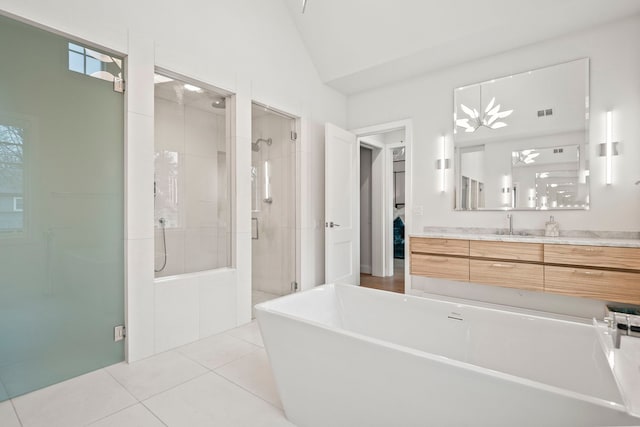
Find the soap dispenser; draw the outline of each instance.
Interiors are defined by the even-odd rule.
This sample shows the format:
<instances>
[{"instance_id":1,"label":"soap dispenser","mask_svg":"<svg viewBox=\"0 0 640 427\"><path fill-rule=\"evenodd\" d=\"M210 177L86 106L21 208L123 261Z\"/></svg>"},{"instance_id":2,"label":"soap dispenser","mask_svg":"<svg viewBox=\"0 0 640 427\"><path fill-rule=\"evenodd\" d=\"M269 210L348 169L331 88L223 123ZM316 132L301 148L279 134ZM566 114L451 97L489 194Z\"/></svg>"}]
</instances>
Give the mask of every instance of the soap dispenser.
<instances>
[{"instance_id":1,"label":"soap dispenser","mask_svg":"<svg viewBox=\"0 0 640 427\"><path fill-rule=\"evenodd\" d=\"M545 236L548 237L558 237L559 235L559 224L555 221L553 216L550 216L550 220L549 221L545 223Z\"/></svg>"}]
</instances>

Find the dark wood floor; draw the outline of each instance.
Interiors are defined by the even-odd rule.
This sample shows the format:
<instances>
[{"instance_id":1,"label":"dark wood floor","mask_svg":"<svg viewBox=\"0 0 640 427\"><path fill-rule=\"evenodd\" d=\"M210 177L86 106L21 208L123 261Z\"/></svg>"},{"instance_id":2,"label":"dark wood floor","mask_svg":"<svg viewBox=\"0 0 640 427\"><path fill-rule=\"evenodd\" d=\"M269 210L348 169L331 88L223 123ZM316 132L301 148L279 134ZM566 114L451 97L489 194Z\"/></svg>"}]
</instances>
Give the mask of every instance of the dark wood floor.
<instances>
[{"instance_id":1,"label":"dark wood floor","mask_svg":"<svg viewBox=\"0 0 640 427\"><path fill-rule=\"evenodd\" d=\"M360 286L376 289L400 293L404 293L405 289L404 276L404 260L394 259L394 275L390 277L378 277L367 274L361 273L360 280Z\"/></svg>"}]
</instances>

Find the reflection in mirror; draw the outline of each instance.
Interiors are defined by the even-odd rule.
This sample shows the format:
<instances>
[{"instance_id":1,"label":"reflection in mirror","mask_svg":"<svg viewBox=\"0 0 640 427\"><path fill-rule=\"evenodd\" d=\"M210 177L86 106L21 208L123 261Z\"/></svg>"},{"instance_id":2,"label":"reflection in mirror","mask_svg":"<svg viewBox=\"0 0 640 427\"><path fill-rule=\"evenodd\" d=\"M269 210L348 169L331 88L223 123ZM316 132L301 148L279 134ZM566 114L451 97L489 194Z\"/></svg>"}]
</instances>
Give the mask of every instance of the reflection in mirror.
<instances>
[{"instance_id":1,"label":"reflection in mirror","mask_svg":"<svg viewBox=\"0 0 640 427\"><path fill-rule=\"evenodd\" d=\"M588 175L580 176L580 147L576 145L547 148L522 150L512 152L512 177L513 181L512 200L512 208L522 208L541 209L572 208L585 209L588 205Z\"/></svg>"},{"instance_id":2,"label":"reflection in mirror","mask_svg":"<svg viewBox=\"0 0 640 427\"><path fill-rule=\"evenodd\" d=\"M454 89L455 210L498 210L589 209L588 119L589 115L588 58Z\"/></svg>"}]
</instances>

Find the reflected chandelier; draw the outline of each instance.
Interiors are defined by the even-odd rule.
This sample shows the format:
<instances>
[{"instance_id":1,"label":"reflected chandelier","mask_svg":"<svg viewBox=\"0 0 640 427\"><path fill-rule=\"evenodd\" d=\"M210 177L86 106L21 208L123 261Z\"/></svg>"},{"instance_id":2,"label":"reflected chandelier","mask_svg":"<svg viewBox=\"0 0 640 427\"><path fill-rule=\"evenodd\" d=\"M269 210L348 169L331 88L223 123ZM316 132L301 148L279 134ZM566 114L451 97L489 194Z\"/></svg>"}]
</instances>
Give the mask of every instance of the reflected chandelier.
<instances>
[{"instance_id":1,"label":"reflected chandelier","mask_svg":"<svg viewBox=\"0 0 640 427\"><path fill-rule=\"evenodd\" d=\"M495 105L495 97L493 97L485 109L481 117L478 110L469 108L463 104L460 104L461 109L470 117L456 120L456 125L465 129L465 132L470 133L474 132L479 128L483 126L492 129L497 129L508 126L506 122L496 120L505 118L511 115L514 110L500 111L501 105ZM482 106L482 86L480 86L480 109Z\"/></svg>"}]
</instances>

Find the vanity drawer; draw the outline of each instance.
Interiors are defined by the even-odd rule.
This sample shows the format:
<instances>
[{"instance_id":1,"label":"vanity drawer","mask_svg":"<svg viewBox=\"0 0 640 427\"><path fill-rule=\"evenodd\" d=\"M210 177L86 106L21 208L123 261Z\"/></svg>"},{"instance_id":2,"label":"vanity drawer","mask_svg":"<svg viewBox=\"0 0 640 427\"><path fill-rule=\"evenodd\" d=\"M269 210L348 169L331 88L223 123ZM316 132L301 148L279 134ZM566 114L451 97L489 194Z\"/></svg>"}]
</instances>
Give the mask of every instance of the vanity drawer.
<instances>
[{"instance_id":1,"label":"vanity drawer","mask_svg":"<svg viewBox=\"0 0 640 427\"><path fill-rule=\"evenodd\" d=\"M469 281L469 259L443 256L418 254L412 252L411 257L411 274L429 277L441 278L462 281Z\"/></svg>"},{"instance_id":2,"label":"vanity drawer","mask_svg":"<svg viewBox=\"0 0 640 427\"><path fill-rule=\"evenodd\" d=\"M496 241L476 241L472 240L470 243L470 256L475 257L491 258L526 261L541 262L544 260L543 249L543 244L539 243L506 242Z\"/></svg>"},{"instance_id":3,"label":"vanity drawer","mask_svg":"<svg viewBox=\"0 0 640 427\"><path fill-rule=\"evenodd\" d=\"M640 273L608 271L579 268L551 266L544 266L545 278L544 291L561 294L602 300L628 303L633 304L640 304Z\"/></svg>"},{"instance_id":4,"label":"vanity drawer","mask_svg":"<svg viewBox=\"0 0 640 427\"><path fill-rule=\"evenodd\" d=\"M411 253L425 253L449 255L469 256L469 240L431 238L411 237Z\"/></svg>"},{"instance_id":5,"label":"vanity drawer","mask_svg":"<svg viewBox=\"0 0 640 427\"><path fill-rule=\"evenodd\" d=\"M496 261L478 260L470 260L470 281L480 283L527 290L542 291L544 287L544 266L537 264L532 264Z\"/></svg>"},{"instance_id":6,"label":"vanity drawer","mask_svg":"<svg viewBox=\"0 0 640 427\"><path fill-rule=\"evenodd\" d=\"M544 263L576 265L580 265L618 269L627 269L640 270L640 248L630 248L595 246L563 245L550 244L544 244Z\"/></svg>"}]
</instances>

